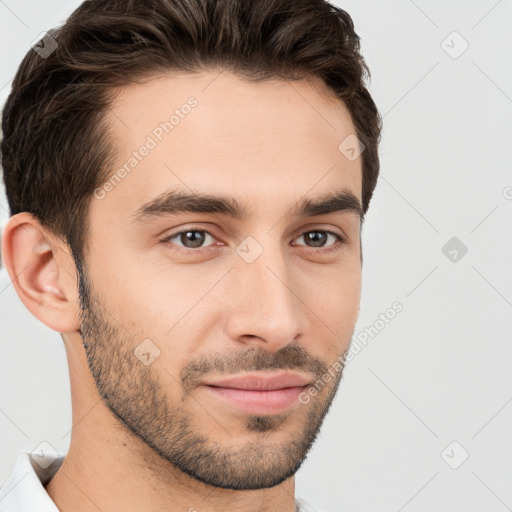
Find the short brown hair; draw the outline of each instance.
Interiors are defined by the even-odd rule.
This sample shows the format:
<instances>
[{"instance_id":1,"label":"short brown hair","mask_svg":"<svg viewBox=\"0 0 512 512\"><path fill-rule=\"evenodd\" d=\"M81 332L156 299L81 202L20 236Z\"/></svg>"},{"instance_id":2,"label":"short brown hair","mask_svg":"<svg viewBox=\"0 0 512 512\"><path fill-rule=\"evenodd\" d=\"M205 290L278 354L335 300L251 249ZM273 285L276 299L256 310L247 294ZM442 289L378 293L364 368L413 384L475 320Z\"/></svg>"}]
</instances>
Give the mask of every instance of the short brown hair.
<instances>
[{"instance_id":1,"label":"short brown hair","mask_svg":"<svg viewBox=\"0 0 512 512\"><path fill-rule=\"evenodd\" d=\"M112 171L114 148L103 119L111 105L114 89L161 71L194 72L219 68L229 70L249 80L320 78L334 96L344 101L351 115L359 140L364 144L362 196L363 213L367 210L376 184L379 171L378 145L380 140L382 119L365 85L370 73L360 51L360 39L347 12L322 0L86 0L72 13L63 26L49 30L46 43L53 43L54 51L44 56L33 48L26 54L17 72L2 114L3 139L1 145L3 176L11 214L28 211L69 245L79 270L84 262L88 230L87 213L93 191L105 181Z\"/></svg>"}]
</instances>

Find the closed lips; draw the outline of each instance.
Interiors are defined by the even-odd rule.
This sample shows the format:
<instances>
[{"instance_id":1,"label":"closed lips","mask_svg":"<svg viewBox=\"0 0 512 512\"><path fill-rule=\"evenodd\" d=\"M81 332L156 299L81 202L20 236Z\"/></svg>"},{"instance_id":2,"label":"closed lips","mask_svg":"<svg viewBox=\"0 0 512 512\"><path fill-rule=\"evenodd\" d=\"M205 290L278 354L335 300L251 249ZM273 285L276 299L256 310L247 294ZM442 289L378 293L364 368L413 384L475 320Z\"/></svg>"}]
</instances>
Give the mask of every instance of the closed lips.
<instances>
[{"instance_id":1,"label":"closed lips","mask_svg":"<svg viewBox=\"0 0 512 512\"><path fill-rule=\"evenodd\" d=\"M261 377L253 375L240 376L219 380L208 382L202 384L213 387L218 387L252 391L269 391L295 387L303 387L311 383L311 379L305 377L297 374L283 374L275 376Z\"/></svg>"}]
</instances>

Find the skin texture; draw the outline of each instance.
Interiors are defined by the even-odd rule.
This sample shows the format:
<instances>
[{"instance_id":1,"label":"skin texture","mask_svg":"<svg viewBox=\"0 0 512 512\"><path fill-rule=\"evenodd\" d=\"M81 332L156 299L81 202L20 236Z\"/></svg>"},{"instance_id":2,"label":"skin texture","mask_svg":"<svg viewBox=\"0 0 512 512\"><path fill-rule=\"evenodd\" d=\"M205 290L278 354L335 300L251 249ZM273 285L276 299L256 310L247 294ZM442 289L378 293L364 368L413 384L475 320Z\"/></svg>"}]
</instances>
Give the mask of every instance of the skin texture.
<instances>
[{"instance_id":1,"label":"skin texture","mask_svg":"<svg viewBox=\"0 0 512 512\"><path fill-rule=\"evenodd\" d=\"M91 198L85 275L79 277L69 248L27 212L12 216L3 234L3 259L19 296L29 310L46 325L63 335L70 372L73 420L70 448L64 463L45 489L63 512L115 511L294 511L294 475L310 449L339 386L341 371L305 404L297 402L280 414L252 415L212 397L200 382L259 370L266 375L285 368L316 382L349 347L359 309L361 282L360 217L351 210L304 218L289 216L294 204L305 198L316 198L342 186L361 200L362 159L348 160L337 147L355 129L344 103L329 96L317 82L277 80L252 84L224 70L190 75L162 74L119 90L107 118L117 149L118 169L161 123L193 95L198 104L102 198ZM179 213L134 223L129 216L144 203L170 189L232 197L248 208L246 219L234 219L214 213ZM162 240L182 230L207 230L202 247L187 249L185 236ZM235 250L250 235L263 251L249 264ZM329 235L324 245L307 245L305 233L326 230L346 236L342 244ZM156 358L146 365L134 353L144 340L145 346ZM77 283L80 278L86 293L80 298Z\"/></svg>"}]
</instances>

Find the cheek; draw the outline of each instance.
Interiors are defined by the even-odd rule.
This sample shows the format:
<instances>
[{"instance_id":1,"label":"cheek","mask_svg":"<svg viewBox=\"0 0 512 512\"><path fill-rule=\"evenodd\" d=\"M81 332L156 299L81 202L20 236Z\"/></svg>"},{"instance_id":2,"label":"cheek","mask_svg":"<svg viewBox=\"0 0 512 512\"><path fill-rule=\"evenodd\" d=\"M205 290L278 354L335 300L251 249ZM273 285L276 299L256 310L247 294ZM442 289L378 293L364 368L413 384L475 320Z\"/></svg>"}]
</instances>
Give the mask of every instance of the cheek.
<instances>
[{"instance_id":1,"label":"cheek","mask_svg":"<svg viewBox=\"0 0 512 512\"><path fill-rule=\"evenodd\" d=\"M134 266L130 279L118 281L110 294L110 301L119 310L118 317L135 340L150 339L159 349L158 365L165 369L175 378L179 379L179 371L198 349L201 343L212 330L215 316L211 314L215 307L207 293L218 279L217 274L213 275L206 273L200 275L192 270L192 266L182 270L178 269L151 267L142 268L142 263Z\"/></svg>"},{"instance_id":2,"label":"cheek","mask_svg":"<svg viewBox=\"0 0 512 512\"><path fill-rule=\"evenodd\" d=\"M318 300L327 311L335 311L343 316L350 316L350 310L358 308L361 294L361 286L362 276L360 263L356 262L354 258L347 258L339 263L323 269L315 274L308 275L308 282L303 282L302 285L307 287L306 293L306 297L311 297L311 302Z\"/></svg>"},{"instance_id":3,"label":"cheek","mask_svg":"<svg viewBox=\"0 0 512 512\"><path fill-rule=\"evenodd\" d=\"M96 267L98 270L95 274L95 287L109 296L109 302L123 318L136 321L137 325L150 327L153 331L160 329L163 334L191 310L214 283L217 275L211 275L207 272L198 273L191 265L173 265L162 257L159 261L149 255L143 256L132 251L118 251L116 258L106 258L103 264L99 263Z\"/></svg>"},{"instance_id":4,"label":"cheek","mask_svg":"<svg viewBox=\"0 0 512 512\"><path fill-rule=\"evenodd\" d=\"M322 280L322 286L309 287L310 292L305 295L308 299L304 302L310 307L313 313L314 325L322 325L322 332L331 340L329 352L339 353L343 347L349 346L359 311L361 292L361 273L356 267L353 272L336 273L326 280Z\"/></svg>"}]
</instances>

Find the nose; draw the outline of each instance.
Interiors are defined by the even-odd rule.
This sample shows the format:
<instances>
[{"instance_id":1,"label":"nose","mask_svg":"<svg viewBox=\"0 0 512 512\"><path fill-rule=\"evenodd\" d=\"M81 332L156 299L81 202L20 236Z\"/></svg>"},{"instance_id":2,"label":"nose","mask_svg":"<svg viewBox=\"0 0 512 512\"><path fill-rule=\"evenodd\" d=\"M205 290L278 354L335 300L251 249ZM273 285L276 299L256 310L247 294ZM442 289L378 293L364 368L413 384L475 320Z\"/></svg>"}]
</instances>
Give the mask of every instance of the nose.
<instances>
[{"instance_id":1,"label":"nose","mask_svg":"<svg viewBox=\"0 0 512 512\"><path fill-rule=\"evenodd\" d=\"M307 307L301 293L298 276L292 273L292 268L278 248L272 251L268 248L254 261L249 263L241 259L235 262L235 267L230 273L230 291L226 306L229 312L225 326L228 336L232 339L245 344L257 344L269 352L274 353L285 345L293 343L305 331L307 319Z\"/></svg>"}]
</instances>

